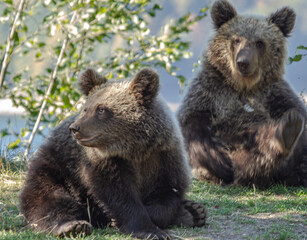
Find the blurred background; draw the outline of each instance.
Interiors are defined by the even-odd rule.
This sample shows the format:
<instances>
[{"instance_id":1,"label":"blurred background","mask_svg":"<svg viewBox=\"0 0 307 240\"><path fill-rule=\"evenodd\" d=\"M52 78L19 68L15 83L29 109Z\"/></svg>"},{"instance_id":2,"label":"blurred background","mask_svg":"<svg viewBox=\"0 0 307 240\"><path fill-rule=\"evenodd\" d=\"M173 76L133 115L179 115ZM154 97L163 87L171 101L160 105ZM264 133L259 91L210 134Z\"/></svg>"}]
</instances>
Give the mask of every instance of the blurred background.
<instances>
[{"instance_id":1,"label":"blurred background","mask_svg":"<svg viewBox=\"0 0 307 240\"><path fill-rule=\"evenodd\" d=\"M292 35L288 40L288 55L294 57L297 46L302 45L307 46L307 5L305 0L251 0L247 1L243 0L233 0L230 1L240 14L255 16L267 16L278 9L284 6L289 6L294 9L297 15L296 24ZM193 56L189 59L185 59L176 64L180 69L181 74L185 75L188 81L190 79L194 76L195 67L192 65L197 62L200 57L200 60L207 45L207 43L214 33L209 12L208 11L208 16L194 26L192 31L188 36L191 43L191 51L193 52ZM167 21L168 18L182 15L186 11L196 12L204 4L210 7L213 1L189 0L175 0L173 1L163 1L164 10L160 13L161 15L160 19L165 19L162 21ZM297 93L301 93L303 90L307 95L307 55L304 59L304 56L301 61L286 65L286 73L285 78L291 85ZM162 93L168 102L174 103L176 105L182 97L180 93L180 88L173 76L166 75L162 72L161 76L162 82ZM154 22L152 26L157 27L162 23Z\"/></svg>"},{"instance_id":2,"label":"blurred background","mask_svg":"<svg viewBox=\"0 0 307 240\"><path fill-rule=\"evenodd\" d=\"M198 69L203 53L206 48L208 40L214 35L209 9L206 16L191 26L191 31L183 36L184 40L190 42L189 49L193 55L188 55L173 63L178 68L176 75L181 75L187 80L180 85L177 77L172 75L164 67L155 66L155 69L159 72L162 86L161 92L164 97L173 111L175 111L179 104L188 83ZM307 46L307 7L306 0L236 0L230 1L240 14L260 16L267 16L271 13L284 6L289 6L293 8L297 15L296 25L292 35L288 40L288 55L294 57L296 54L296 48L300 45ZM166 0L162 1L156 1L161 5L163 9L156 12L156 17L147 19L150 35L155 35L161 32L161 27L177 18L184 16L187 12L191 12L191 16L196 16L200 10L206 7L210 7L213 1L207 0ZM28 123L24 117L25 112L22 107L16 108L9 99L3 97L0 101L0 130L9 129L10 132L25 128ZM291 85L298 94L307 94L307 56L304 55L307 51L302 51L303 57L300 61L286 64L286 73L285 78ZM45 68L44 64L48 64L48 61L36 61L37 56L28 55L24 57L20 56L15 56L8 69L10 73L20 72L24 69L32 74L44 74ZM115 38L107 44L103 43L95 47L95 50L88 56L94 59L98 59L114 49L121 47L124 42L119 38ZM4 45L7 38L10 26L6 20L2 17L2 24L0 21L0 45ZM1 141L1 148L5 149L11 142L16 140L16 136L9 134L2 134ZM33 151L41 142L43 137L37 135L32 145ZM40 12L32 16L34 23L36 18L40 19L44 16L44 12ZM5 10L5 3L0 3L0 15ZM46 136L50 128L48 127L43 132ZM1 56L4 50L3 46L0 50L2 51ZM32 67L28 69L29 62ZM29 136L29 131L25 136ZM100 68L99 64L96 69Z\"/></svg>"}]
</instances>

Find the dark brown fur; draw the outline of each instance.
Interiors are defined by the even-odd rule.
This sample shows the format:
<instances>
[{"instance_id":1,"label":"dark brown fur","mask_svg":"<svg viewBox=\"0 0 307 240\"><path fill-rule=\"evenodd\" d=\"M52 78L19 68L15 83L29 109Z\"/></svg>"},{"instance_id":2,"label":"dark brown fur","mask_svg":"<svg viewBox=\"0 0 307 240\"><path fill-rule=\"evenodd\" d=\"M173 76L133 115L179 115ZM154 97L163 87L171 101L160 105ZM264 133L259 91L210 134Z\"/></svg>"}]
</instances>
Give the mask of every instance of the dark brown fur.
<instances>
[{"instance_id":1,"label":"dark brown fur","mask_svg":"<svg viewBox=\"0 0 307 240\"><path fill-rule=\"evenodd\" d=\"M82 76L79 85L82 91L88 98L80 114L65 121L56 128L32 157L24 187L20 196L21 210L27 221L33 228L59 236L75 235L79 233L90 234L92 227L104 227L109 224L114 225L120 232L140 238L171 239L170 235L161 229L174 225L201 226L205 224L206 214L204 206L200 204L185 200L184 196L189 182L188 167L183 145L182 137L179 130L158 94L159 86L159 79L157 74L149 69L142 70L132 82L126 81L106 81L93 70L88 69Z\"/></svg>"},{"instance_id":2,"label":"dark brown fur","mask_svg":"<svg viewBox=\"0 0 307 240\"><path fill-rule=\"evenodd\" d=\"M217 32L211 41L205 55L202 69L190 84L188 91L178 112L178 117L185 140L193 172L197 178L225 184L233 183L244 185L254 184L261 187L266 187L274 183L283 183L289 185L307 185L307 152L305 123L307 114L306 107L283 78L286 53L286 42L285 37L289 36L295 21L295 14L292 9L285 7L265 19L239 16L236 11L227 1L221 0L214 3L211 14Z\"/></svg>"}]
</instances>

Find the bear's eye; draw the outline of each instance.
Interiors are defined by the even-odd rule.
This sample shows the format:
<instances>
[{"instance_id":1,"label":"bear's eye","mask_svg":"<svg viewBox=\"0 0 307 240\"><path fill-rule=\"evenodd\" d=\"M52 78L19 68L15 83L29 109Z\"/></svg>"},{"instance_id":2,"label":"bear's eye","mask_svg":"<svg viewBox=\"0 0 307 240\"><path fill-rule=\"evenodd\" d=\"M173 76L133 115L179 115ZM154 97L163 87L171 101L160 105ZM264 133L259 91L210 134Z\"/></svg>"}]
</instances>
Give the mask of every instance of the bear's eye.
<instances>
[{"instance_id":1,"label":"bear's eye","mask_svg":"<svg viewBox=\"0 0 307 240\"><path fill-rule=\"evenodd\" d=\"M107 107L103 106L98 106L96 110L96 114L100 117L103 118L103 119L112 117L113 115L112 111L110 111Z\"/></svg>"},{"instance_id":2,"label":"bear's eye","mask_svg":"<svg viewBox=\"0 0 307 240\"><path fill-rule=\"evenodd\" d=\"M98 107L97 110L98 113L101 114L105 113L106 111L107 110L103 107Z\"/></svg>"},{"instance_id":3,"label":"bear's eye","mask_svg":"<svg viewBox=\"0 0 307 240\"><path fill-rule=\"evenodd\" d=\"M241 40L240 42L240 38L239 40L238 38L234 40L234 44L236 45L240 44Z\"/></svg>"},{"instance_id":4,"label":"bear's eye","mask_svg":"<svg viewBox=\"0 0 307 240\"><path fill-rule=\"evenodd\" d=\"M262 49L264 46L264 42L260 40L256 42L256 47L260 49Z\"/></svg>"}]
</instances>

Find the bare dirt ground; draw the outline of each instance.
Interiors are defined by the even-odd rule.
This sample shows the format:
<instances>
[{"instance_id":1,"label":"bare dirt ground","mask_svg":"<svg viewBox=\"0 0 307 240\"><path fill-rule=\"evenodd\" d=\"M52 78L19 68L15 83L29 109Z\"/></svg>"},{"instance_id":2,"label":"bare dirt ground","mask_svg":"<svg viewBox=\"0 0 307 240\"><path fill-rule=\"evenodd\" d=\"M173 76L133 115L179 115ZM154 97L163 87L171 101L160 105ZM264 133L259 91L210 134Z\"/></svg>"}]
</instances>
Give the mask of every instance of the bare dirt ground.
<instances>
[{"instance_id":1,"label":"bare dirt ground","mask_svg":"<svg viewBox=\"0 0 307 240\"><path fill-rule=\"evenodd\" d=\"M213 216L208 218L207 226L204 228L196 228L191 231L190 229L170 230L175 239L196 240L206 239L223 240L228 239L230 240L241 239L301 239L299 240L307 239L307 215L302 215L294 212L292 213L260 213L253 215L247 215L241 212L237 212L227 216Z\"/></svg>"}]
</instances>

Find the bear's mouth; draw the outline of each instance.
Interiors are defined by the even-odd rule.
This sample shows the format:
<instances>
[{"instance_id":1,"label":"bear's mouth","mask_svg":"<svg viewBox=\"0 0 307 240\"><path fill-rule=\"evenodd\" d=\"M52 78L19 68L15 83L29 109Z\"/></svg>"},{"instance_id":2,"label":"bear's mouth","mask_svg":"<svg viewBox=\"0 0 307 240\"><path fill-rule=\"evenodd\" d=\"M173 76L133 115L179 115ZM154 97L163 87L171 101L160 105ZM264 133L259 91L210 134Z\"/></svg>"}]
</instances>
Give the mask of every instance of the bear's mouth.
<instances>
[{"instance_id":1,"label":"bear's mouth","mask_svg":"<svg viewBox=\"0 0 307 240\"><path fill-rule=\"evenodd\" d=\"M234 71L232 77L235 82L235 83L240 90L244 89L249 90L255 86L261 79L261 71L258 70L254 71L254 72L246 74L242 74L242 73L238 71Z\"/></svg>"},{"instance_id":2,"label":"bear's mouth","mask_svg":"<svg viewBox=\"0 0 307 240\"><path fill-rule=\"evenodd\" d=\"M257 70L249 70L243 71L239 69L236 69L236 71L242 76L240 77L248 78L252 78L256 77L259 73L259 71Z\"/></svg>"},{"instance_id":3,"label":"bear's mouth","mask_svg":"<svg viewBox=\"0 0 307 240\"><path fill-rule=\"evenodd\" d=\"M90 142L91 142L99 137L99 134L89 137L81 137L80 134L77 138L76 136L75 138L79 144L84 145L82 144L86 144Z\"/></svg>"}]
</instances>

